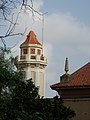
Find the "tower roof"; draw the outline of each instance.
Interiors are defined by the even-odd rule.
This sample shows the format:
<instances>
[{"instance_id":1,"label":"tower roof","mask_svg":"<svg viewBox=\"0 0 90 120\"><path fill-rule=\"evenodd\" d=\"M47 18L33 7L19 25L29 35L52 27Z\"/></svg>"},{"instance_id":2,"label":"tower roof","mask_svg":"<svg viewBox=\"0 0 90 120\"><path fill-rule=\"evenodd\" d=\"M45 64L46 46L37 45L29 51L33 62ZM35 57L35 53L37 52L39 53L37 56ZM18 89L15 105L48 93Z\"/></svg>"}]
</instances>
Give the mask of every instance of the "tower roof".
<instances>
[{"instance_id":1,"label":"tower roof","mask_svg":"<svg viewBox=\"0 0 90 120\"><path fill-rule=\"evenodd\" d=\"M21 46L24 45L34 44L41 45L38 41L34 32L32 31L31 30L27 36L26 40L21 44Z\"/></svg>"}]
</instances>

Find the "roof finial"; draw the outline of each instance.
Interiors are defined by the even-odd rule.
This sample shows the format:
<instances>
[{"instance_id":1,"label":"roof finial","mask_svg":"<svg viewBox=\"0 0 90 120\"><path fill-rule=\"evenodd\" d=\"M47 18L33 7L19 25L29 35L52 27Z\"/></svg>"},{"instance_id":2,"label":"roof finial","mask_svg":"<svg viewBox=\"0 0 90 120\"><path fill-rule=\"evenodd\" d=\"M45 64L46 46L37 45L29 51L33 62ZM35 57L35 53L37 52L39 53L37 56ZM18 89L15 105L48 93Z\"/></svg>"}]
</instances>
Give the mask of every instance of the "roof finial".
<instances>
[{"instance_id":1,"label":"roof finial","mask_svg":"<svg viewBox=\"0 0 90 120\"><path fill-rule=\"evenodd\" d=\"M68 62L68 58L66 58L65 65L65 71L67 75L69 70Z\"/></svg>"}]
</instances>

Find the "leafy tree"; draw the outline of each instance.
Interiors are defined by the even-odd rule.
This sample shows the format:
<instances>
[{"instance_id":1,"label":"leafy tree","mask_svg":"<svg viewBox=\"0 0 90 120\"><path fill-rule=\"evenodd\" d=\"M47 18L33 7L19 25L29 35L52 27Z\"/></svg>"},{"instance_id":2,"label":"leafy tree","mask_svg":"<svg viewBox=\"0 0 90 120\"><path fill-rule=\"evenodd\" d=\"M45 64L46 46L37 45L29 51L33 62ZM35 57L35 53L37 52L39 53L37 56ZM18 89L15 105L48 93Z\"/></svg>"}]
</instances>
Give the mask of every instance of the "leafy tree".
<instances>
[{"instance_id":1,"label":"leafy tree","mask_svg":"<svg viewBox=\"0 0 90 120\"><path fill-rule=\"evenodd\" d=\"M47 99L40 98L40 96L38 94L38 89L33 83L31 79L29 80L24 81L23 78L23 76L21 72L16 71L14 64L14 59L11 55L7 54L9 51L8 49L7 52L5 48L5 50L1 48L0 53L0 120L68 120L75 116L75 112L68 107L68 108L64 106L63 101L57 97L55 97L51 99L45 98Z\"/></svg>"}]
</instances>

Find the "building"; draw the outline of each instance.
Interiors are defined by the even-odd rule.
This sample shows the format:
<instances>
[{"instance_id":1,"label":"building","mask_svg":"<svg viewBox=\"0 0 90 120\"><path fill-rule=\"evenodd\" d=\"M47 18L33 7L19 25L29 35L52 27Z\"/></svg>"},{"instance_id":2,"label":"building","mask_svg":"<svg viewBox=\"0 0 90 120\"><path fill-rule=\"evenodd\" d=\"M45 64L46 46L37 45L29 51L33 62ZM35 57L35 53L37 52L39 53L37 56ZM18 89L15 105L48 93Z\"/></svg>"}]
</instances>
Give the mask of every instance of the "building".
<instances>
[{"instance_id":1,"label":"building","mask_svg":"<svg viewBox=\"0 0 90 120\"><path fill-rule=\"evenodd\" d=\"M52 89L57 91L62 99L66 99L70 98L68 99L83 98L90 98L90 62L85 65L86 66L81 67L81 68L70 75L69 73L68 75L68 68L67 59L66 62L66 66L65 64L66 68L65 69L66 73L60 77L60 82L56 84L52 85L51 86Z\"/></svg>"},{"instance_id":2,"label":"building","mask_svg":"<svg viewBox=\"0 0 90 120\"><path fill-rule=\"evenodd\" d=\"M32 80L37 88L38 86L39 88L39 95L41 96L45 96L45 71L47 64L47 60L46 58L43 54L43 48L41 44L37 39L35 33L32 31L31 30L27 36L26 40L20 45L20 54L18 58L18 64L17 66L18 70L21 69L25 75L25 79L27 80L31 78L32 78Z\"/></svg>"},{"instance_id":3,"label":"building","mask_svg":"<svg viewBox=\"0 0 90 120\"><path fill-rule=\"evenodd\" d=\"M65 74L60 77L60 82L52 85L50 86L53 90L57 91L61 98L63 99L66 106L70 106L74 111L75 109L76 114L76 118L75 116L74 120L90 120L90 106L89 108L90 104L90 62L85 65L70 75L69 73L68 75L68 59L66 59L65 66Z\"/></svg>"}]
</instances>

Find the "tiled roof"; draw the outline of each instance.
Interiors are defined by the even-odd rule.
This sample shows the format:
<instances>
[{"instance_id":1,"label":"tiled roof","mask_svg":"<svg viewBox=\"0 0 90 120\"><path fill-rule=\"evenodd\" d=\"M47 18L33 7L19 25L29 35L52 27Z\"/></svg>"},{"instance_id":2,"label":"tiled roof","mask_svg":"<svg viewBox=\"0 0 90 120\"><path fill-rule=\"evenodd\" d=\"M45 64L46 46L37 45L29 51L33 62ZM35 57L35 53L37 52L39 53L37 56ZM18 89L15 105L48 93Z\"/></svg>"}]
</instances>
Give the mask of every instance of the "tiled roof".
<instances>
[{"instance_id":1,"label":"tiled roof","mask_svg":"<svg viewBox=\"0 0 90 120\"><path fill-rule=\"evenodd\" d=\"M22 45L35 44L41 45L38 41L34 32L32 31L30 31L29 34L28 34L26 39L21 45L22 47Z\"/></svg>"},{"instance_id":2,"label":"tiled roof","mask_svg":"<svg viewBox=\"0 0 90 120\"><path fill-rule=\"evenodd\" d=\"M90 87L90 62L86 64L86 65L82 67L78 70L70 75L69 81L65 82L61 82L60 84L60 82L56 84L49 86L53 89L56 88L54 89L58 88L62 88L67 87L65 88L69 87L67 88L74 87Z\"/></svg>"}]
</instances>

